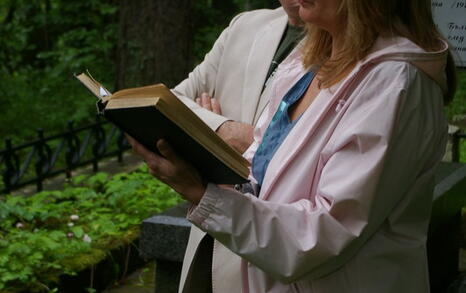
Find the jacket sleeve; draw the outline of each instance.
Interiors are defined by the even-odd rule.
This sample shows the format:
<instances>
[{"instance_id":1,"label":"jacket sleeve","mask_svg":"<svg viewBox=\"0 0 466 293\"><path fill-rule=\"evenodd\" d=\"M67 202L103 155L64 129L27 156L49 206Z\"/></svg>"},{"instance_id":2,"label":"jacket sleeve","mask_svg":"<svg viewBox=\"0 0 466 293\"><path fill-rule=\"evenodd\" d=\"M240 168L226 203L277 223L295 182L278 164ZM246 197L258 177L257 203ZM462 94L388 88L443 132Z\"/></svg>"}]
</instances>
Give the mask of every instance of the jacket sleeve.
<instances>
[{"instance_id":1,"label":"jacket sleeve","mask_svg":"<svg viewBox=\"0 0 466 293\"><path fill-rule=\"evenodd\" d=\"M328 152L321 154L322 171L311 194L303 194L298 201L287 203L277 203L267 201L209 184L202 200L188 217L194 224L211 235L244 259L282 282L292 282L302 277L318 278L337 269L347 262L380 227L397 205L408 194L413 183L424 170L433 167L440 157L429 150L428 144L437 144L439 149L443 146L444 136L434 134L443 133L444 124L440 113L442 106L440 89L425 77L407 64L396 72L390 71L393 76L392 83L385 81L381 84L378 74L367 80L367 84L380 89L376 94L362 89L345 114L334 133L338 136L329 142Z\"/></svg>"},{"instance_id":2,"label":"jacket sleeve","mask_svg":"<svg viewBox=\"0 0 466 293\"><path fill-rule=\"evenodd\" d=\"M211 129L215 130L228 119L225 117L214 113L201 107L194 102L195 98L199 97L201 93L205 92L214 97L216 84L218 67L223 57L224 51L224 46L228 38L231 28L242 14L238 14L231 22L229 26L224 30L216 41L213 47L209 53L207 53L202 63L201 63L190 73L188 77L174 88L171 91L205 122Z\"/></svg>"}]
</instances>

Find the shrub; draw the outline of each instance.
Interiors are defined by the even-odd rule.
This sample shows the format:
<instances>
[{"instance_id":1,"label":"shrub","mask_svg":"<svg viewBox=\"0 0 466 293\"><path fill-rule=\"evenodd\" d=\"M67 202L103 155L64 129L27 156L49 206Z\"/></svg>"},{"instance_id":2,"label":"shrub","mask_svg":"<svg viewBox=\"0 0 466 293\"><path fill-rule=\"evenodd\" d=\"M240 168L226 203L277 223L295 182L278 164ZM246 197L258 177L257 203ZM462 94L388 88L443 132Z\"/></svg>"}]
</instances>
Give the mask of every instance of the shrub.
<instances>
[{"instance_id":1,"label":"shrub","mask_svg":"<svg viewBox=\"0 0 466 293\"><path fill-rule=\"evenodd\" d=\"M90 177L78 176L62 191L44 191L29 197L7 195L0 203L0 290L10 291L25 290L32 291L51 290L61 274L74 274L103 260L111 250L134 241L139 236L139 225L142 220L182 201L180 197L170 188L156 180L148 172L144 166L134 172L118 174L112 177L104 173L98 173Z\"/></svg>"}]
</instances>

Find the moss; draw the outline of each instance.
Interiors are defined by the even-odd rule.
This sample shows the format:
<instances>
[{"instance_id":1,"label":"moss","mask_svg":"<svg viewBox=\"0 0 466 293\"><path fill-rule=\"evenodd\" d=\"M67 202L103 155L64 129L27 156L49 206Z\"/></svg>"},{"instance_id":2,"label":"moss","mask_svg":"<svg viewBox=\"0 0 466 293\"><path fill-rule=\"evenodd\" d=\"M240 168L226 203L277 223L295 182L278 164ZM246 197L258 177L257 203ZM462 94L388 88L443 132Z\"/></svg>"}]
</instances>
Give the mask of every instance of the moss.
<instances>
[{"instance_id":1,"label":"moss","mask_svg":"<svg viewBox=\"0 0 466 293\"><path fill-rule=\"evenodd\" d=\"M67 259L62 263L64 267L68 270L78 272L90 267L96 265L107 257L107 251L103 249L92 248L89 253L81 254L71 258Z\"/></svg>"},{"instance_id":2,"label":"moss","mask_svg":"<svg viewBox=\"0 0 466 293\"><path fill-rule=\"evenodd\" d=\"M65 260L61 263L66 269L67 271L78 272L88 268L96 265L102 261L107 258L110 251L124 247L132 244L139 236L139 227L135 227L125 232L119 237L110 237L102 239L87 253L77 255L74 257Z\"/></svg>"}]
</instances>

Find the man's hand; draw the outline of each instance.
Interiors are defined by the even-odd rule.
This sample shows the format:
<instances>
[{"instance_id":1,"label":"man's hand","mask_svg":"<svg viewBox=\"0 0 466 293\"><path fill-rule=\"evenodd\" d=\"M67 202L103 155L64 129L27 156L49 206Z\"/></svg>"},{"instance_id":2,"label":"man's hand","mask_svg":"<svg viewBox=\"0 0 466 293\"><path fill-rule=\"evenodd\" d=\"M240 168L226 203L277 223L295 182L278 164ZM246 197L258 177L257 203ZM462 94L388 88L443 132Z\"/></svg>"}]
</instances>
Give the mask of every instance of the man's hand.
<instances>
[{"instance_id":1,"label":"man's hand","mask_svg":"<svg viewBox=\"0 0 466 293\"><path fill-rule=\"evenodd\" d=\"M234 121L226 121L216 130L217 134L226 142L240 153L244 153L248 147L252 144L253 140L253 126L248 124Z\"/></svg>"},{"instance_id":2,"label":"man's hand","mask_svg":"<svg viewBox=\"0 0 466 293\"><path fill-rule=\"evenodd\" d=\"M222 115L221 108L219 103L216 99L211 97L208 93L202 93L200 97L196 98L196 103L200 106L206 109L219 115Z\"/></svg>"},{"instance_id":3,"label":"man's hand","mask_svg":"<svg viewBox=\"0 0 466 293\"><path fill-rule=\"evenodd\" d=\"M150 151L141 144L129 136L127 134L126 136L134 151L144 159L148 166L151 174L163 182L170 186L187 200L197 205L205 192L206 186L202 181L200 174L195 168L177 156L173 150L166 141L162 139L156 142L156 146L162 156L161 156Z\"/></svg>"},{"instance_id":4,"label":"man's hand","mask_svg":"<svg viewBox=\"0 0 466 293\"><path fill-rule=\"evenodd\" d=\"M248 124L234 121L225 121L216 131L219 136L226 142L240 153L242 154L250 146L253 141L253 126ZM202 93L200 97L196 98L196 101L198 105L208 110L220 115L222 114L221 108L219 103L216 99L211 97L208 93Z\"/></svg>"}]
</instances>

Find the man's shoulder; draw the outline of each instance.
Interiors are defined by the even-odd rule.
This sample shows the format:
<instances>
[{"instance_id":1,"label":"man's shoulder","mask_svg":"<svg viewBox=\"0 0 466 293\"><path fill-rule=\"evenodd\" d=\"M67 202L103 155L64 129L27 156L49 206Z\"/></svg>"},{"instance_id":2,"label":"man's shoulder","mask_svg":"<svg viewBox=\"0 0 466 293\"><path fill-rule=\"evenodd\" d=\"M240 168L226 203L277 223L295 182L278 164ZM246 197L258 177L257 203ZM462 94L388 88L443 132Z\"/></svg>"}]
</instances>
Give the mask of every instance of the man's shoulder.
<instances>
[{"instance_id":1,"label":"man's shoulder","mask_svg":"<svg viewBox=\"0 0 466 293\"><path fill-rule=\"evenodd\" d=\"M241 13L234 18L231 25L245 25L260 24L264 24L278 19L288 17L282 7L275 9L261 9L248 11Z\"/></svg>"}]
</instances>

